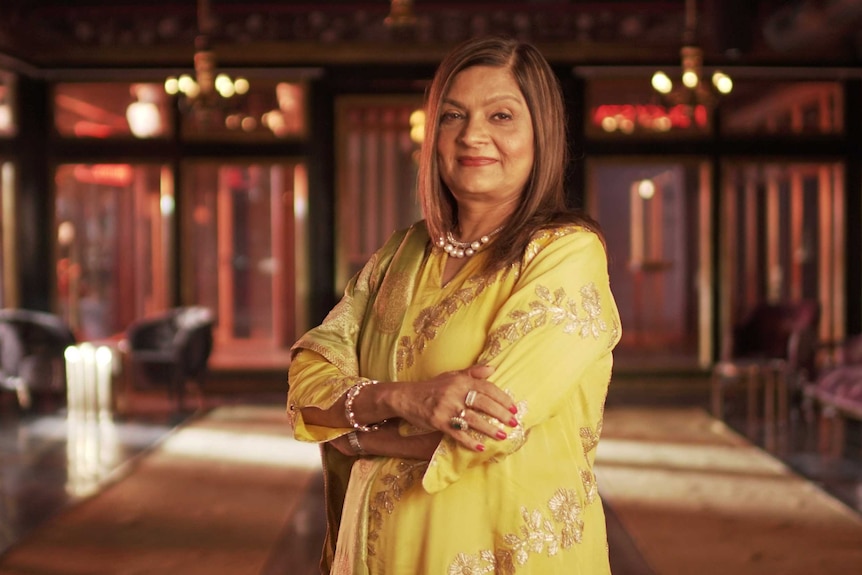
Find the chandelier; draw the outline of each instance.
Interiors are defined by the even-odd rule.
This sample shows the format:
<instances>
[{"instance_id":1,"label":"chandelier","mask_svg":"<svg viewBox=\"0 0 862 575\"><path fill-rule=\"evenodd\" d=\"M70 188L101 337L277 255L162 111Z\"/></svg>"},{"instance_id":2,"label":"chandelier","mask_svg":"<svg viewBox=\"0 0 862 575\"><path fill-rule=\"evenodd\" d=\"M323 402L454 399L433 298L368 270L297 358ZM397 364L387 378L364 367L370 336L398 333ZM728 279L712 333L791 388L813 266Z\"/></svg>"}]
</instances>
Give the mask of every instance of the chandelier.
<instances>
[{"instance_id":1,"label":"chandelier","mask_svg":"<svg viewBox=\"0 0 862 575\"><path fill-rule=\"evenodd\" d=\"M413 11L413 0L391 0L390 5L390 14L385 18L384 22L387 26L397 28L410 26L416 23L416 17Z\"/></svg>"},{"instance_id":2,"label":"chandelier","mask_svg":"<svg viewBox=\"0 0 862 575\"><path fill-rule=\"evenodd\" d=\"M699 106L710 108L716 104L719 96L729 94L733 88L733 81L728 75L718 70L713 72L710 85L703 79L703 51L697 44L697 12L695 0L685 0L685 27L683 37L683 45L680 51L682 69L681 86L675 86L668 74L661 70L654 72L651 81L652 87L658 92L666 103L672 106L683 105L692 113Z\"/></svg>"},{"instance_id":3,"label":"chandelier","mask_svg":"<svg viewBox=\"0 0 862 575\"><path fill-rule=\"evenodd\" d=\"M248 80L242 77L232 78L226 73L216 73L216 59L211 44L211 35L214 28L210 10L210 0L197 0L197 11L198 34L195 40L194 75L184 74L177 76L170 76L165 80L164 87L167 94L179 96L181 109L194 114L199 122L206 125L218 121L219 113L234 104L234 99L247 93L250 86Z\"/></svg>"}]
</instances>

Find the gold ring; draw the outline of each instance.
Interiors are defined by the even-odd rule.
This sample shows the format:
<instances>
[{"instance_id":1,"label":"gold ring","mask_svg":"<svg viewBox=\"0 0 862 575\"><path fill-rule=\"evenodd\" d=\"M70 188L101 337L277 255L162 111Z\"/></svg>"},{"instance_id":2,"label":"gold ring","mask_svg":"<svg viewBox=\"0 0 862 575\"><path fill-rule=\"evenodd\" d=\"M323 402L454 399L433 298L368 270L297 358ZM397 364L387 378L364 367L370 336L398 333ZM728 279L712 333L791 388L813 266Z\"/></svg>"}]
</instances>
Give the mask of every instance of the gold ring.
<instances>
[{"instance_id":1,"label":"gold ring","mask_svg":"<svg viewBox=\"0 0 862 575\"><path fill-rule=\"evenodd\" d=\"M463 417L459 416L455 416L450 419L450 427L456 430L465 431L469 429L469 426L467 422Z\"/></svg>"},{"instance_id":2,"label":"gold ring","mask_svg":"<svg viewBox=\"0 0 862 575\"><path fill-rule=\"evenodd\" d=\"M475 402L478 392L471 389L467 394L465 400L465 404L467 408L472 408Z\"/></svg>"}]
</instances>

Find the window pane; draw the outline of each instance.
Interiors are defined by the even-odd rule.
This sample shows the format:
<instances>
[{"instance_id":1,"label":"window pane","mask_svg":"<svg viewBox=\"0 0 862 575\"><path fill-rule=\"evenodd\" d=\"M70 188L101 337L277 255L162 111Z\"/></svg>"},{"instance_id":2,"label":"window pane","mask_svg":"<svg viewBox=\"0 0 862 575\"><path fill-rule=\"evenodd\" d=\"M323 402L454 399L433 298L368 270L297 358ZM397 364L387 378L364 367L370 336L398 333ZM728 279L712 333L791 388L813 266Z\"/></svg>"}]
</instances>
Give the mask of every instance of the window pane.
<instances>
[{"instance_id":1,"label":"window pane","mask_svg":"<svg viewBox=\"0 0 862 575\"><path fill-rule=\"evenodd\" d=\"M761 80L742 80L737 82L732 93L722 102L722 132L730 134L767 134L782 135L836 134L842 132L844 107L841 84L837 82L784 82Z\"/></svg>"},{"instance_id":2,"label":"window pane","mask_svg":"<svg viewBox=\"0 0 862 575\"><path fill-rule=\"evenodd\" d=\"M264 78L249 78L247 92L239 93L234 86L226 89L227 98L215 92L210 99L200 97L190 98L180 92L176 95L182 115L182 136L189 139L210 139L238 141L261 141L304 137L306 129L306 86L302 83L295 83ZM225 76L225 85L237 86L230 81L242 80ZM164 89L174 92L169 80ZM178 79L177 91L183 85ZM188 82L192 79L188 77L183 81ZM221 85L217 77L217 86Z\"/></svg>"},{"instance_id":3,"label":"window pane","mask_svg":"<svg viewBox=\"0 0 862 575\"><path fill-rule=\"evenodd\" d=\"M843 169L839 163L831 163L728 162L724 168L722 201L721 292L722 325L726 329L756 305L765 301L777 302L813 298L821 303L820 337L826 342L841 340L844 334L843 279L845 275L843 247L845 227Z\"/></svg>"},{"instance_id":4,"label":"window pane","mask_svg":"<svg viewBox=\"0 0 862 575\"><path fill-rule=\"evenodd\" d=\"M674 103L663 97L651 87L649 76L620 78L598 77L588 79L586 93L588 116L586 120L586 134L591 137L646 137L655 138L698 137L711 132L710 115L707 106L700 102Z\"/></svg>"},{"instance_id":5,"label":"window pane","mask_svg":"<svg viewBox=\"0 0 862 575\"><path fill-rule=\"evenodd\" d=\"M416 181L418 165L416 159L424 128L421 97L382 97L344 97L338 103L337 136L338 204L338 242L337 289L341 289L349 279L386 240L396 230L406 227L422 217L416 196Z\"/></svg>"},{"instance_id":6,"label":"window pane","mask_svg":"<svg viewBox=\"0 0 862 575\"><path fill-rule=\"evenodd\" d=\"M106 82L102 83L62 83L55 86L54 95L55 126L61 136L74 138L163 138L171 135L170 102L161 85L149 83Z\"/></svg>"},{"instance_id":7,"label":"window pane","mask_svg":"<svg viewBox=\"0 0 862 575\"><path fill-rule=\"evenodd\" d=\"M11 137L16 135L17 131L17 119L14 112L16 108L15 104L16 96L16 76L10 72L0 71L0 137Z\"/></svg>"},{"instance_id":8,"label":"window pane","mask_svg":"<svg viewBox=\"0 0 862 575\"><path fill-rule=\"evenodd\" d=\"M57 308L80 339L100 339L124 331L133 320L169 308L172 291L172 270L173 190L169 167L154 165L107 164L66 164L58 167L56 175L55 238Z\"/></svg>"}]
</instances>

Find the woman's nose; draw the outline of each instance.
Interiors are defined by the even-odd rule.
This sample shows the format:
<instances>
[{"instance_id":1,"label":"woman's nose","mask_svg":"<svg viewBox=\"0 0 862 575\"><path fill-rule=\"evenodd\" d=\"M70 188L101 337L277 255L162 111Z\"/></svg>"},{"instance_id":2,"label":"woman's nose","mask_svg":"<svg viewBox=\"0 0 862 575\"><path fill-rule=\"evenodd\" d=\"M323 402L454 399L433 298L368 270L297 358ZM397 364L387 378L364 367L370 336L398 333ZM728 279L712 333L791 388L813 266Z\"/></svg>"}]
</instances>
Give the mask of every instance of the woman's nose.
<instances>
[{"instance_id":1,"label":"woman's nose","mask_svg":"<svg viewBox=\"0 0 862 575\"><path fill-rule=\"evenodd\" d=\"M471 117L464 125L459 139L464 143L470 145L484 142L487 138L488 134L486 125L482 118Z\"/></svg>"}]
</instances>

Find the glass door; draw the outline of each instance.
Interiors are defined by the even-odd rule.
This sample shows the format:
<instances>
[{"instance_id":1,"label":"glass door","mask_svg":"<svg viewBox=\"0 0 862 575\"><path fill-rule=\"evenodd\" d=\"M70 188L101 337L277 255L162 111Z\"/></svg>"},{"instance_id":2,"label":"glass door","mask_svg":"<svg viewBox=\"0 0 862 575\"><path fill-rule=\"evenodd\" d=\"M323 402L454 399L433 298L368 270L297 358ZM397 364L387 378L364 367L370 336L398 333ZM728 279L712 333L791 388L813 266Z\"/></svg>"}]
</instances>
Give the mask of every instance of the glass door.
<instances>
[{"instance_id":1,"label":"glass door","mask_svg":"<svg viewBox=\"0 0 862 575\"><path fill-rule=\"evenodd\" d=\"M129 164L64 164L57 167L54 235L55 285L55 307L80 340L104 339L122 333L135 319L156 313L168 307L173 289L173 219L174 207L173 180L168 166Z\"/></svg>"},{"instance_id":2,"label":"glass door","mask_svg":"<svg viewBox=\"0 0 862 575\"><path fill-rule=\"evenodd\" d=\"M710 204L710 171L708 163L695 160L608 159L588 161L588 209L599 222L606 235L611 283L621 315L623 337L615 352L615 367L625 370L700 369L710 365L712 348Z\"/></svg>"},{"instance_id":3,"label":"glass door","mask_svg":"<svg viewBox=\"0 0 862 575\"><path fill-rule=\"evenodd\" d=\"M305 299L301 254L305 252L304 229L307 180L304 164L291 162L189 162L184 172L184 203L183 270L188 272L184 285L183 300L215 309L217 316L215 361L235 364L288 348L305 325L297 299Z\"/></svg>"}]
</instances>

